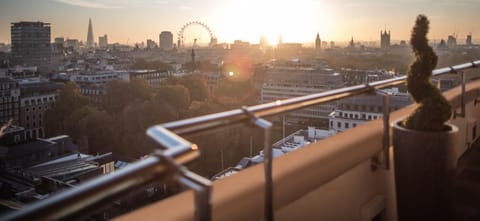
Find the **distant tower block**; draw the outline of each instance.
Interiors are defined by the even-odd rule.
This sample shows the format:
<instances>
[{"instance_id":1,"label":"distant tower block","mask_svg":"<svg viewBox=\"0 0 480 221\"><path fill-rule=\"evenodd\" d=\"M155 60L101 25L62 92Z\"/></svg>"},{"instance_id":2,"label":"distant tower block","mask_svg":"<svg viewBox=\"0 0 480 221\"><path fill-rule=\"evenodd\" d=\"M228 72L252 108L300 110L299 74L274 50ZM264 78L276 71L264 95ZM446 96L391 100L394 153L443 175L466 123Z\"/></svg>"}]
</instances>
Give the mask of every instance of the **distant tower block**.
<instances>
[{"instance_id":1,"label":"distant tower block","mask_svg":"<svg viewBox=\"0 0 480 221\"><path fill-rule=\"evenodd\" d=\"M24 65L22 64L40 66L48 64L50 62L51 50L51 28L50 23L36 22L16 22L11 24L11 51L12 59L15 64ZM4 111L0 111L1 115ZM1 99L3 98L3 93Z\"/></svg>"},{"instance_id":2,"label":"distant tower block","mask_svg":"<svg viewBox=\"0 0 480 221\"><path fill-rule=\"evenodd\" d=\"M472 46L472 35L471 32L468 36L467 34L466 45L468 46Z\"/></svg>"},{"instance_id":3,"label":"distant tower block","mask_svg":"<svg viewBox=\"0 0 480 221\"><path fill-rule=\"evenodd\" d=\"M386 29L385 31L381 31L381 47L382 49L386 49L390 47L391 43L390 37L391 37L390 31L389 30L387 34L387 32Z\"/></svg>"},{"instance_id":4,"label":"distant tower block","mask_svg":"<svg viewBox=\"0 0 480 221\"><path fill-rule=\"evenodd\" d=\"M108 36L106 34L103 36L99 36L98 45L101 48L107 48L108 46Z\"/></svg>"},{"instance_id":5,"label":"distant tower block","mask_svg":"<svg viewBox=\"0 0 480 221\"><path fill-rule=\"evenodd\" d=\"M315 48L316 50L320 50L322 48L321 41L319 34L318 32L316 37L315 44Z\"/></svg>"},{"instance_id":6,"label":"distant tower block","mask_svg":"<svg viewBox=\"0 0 480 221\"><path fill-rule=\"evenodd\" d=\"M160 49L167 50L172 50L173 48L173 36L172 32L166 31L162 31L159 36L159 45Z\"/></svg>"},{"instance_id":7,"label":"distant tower block","mask_svg":"<svg viewBox=\"0 0 480 221\"><path fill-rule=\"evenodd\" d=\"M212 37L210 40L209 46L212 47L216 46L218 43L218 41L216 37Z\"/></svg>"},{"instance_id":8,"label":"distant tower block","mask_svg":"<svg viewBox=\"0 0 480 221\"><path fill-rule=\"evenodd\" d=\"M95 43L94 42L94 38L92 24L91 18L89 18L89 23L88 28L87 39L86 44L87 48L93 48Z\"/></svg>"}]
</instances>

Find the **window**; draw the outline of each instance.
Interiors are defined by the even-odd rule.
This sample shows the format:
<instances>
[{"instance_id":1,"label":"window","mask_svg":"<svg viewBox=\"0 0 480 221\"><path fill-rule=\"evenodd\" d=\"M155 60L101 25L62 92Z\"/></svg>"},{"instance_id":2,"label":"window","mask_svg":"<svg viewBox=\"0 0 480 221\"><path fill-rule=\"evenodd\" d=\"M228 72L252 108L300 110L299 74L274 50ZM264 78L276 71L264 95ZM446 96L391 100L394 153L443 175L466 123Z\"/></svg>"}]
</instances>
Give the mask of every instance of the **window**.
<instances>
[{"instance_id":1,"label":"window","mask_svg":"<svg viewBox=\"0 0 480 221\"><path fill-rule=\"evenodd\" d=\"M341 122L337 122L337 128L341 128Z\"/></svg>"},{"instance_id":2,"label":"window","mask_svg":"<svg viewBox=\"0 0 480 221\"><path fill-rule=\"evenodd\" d=\"M347 122L345 122L345 128L349 128L349 123Z\"/></svg>"}]
</instances>

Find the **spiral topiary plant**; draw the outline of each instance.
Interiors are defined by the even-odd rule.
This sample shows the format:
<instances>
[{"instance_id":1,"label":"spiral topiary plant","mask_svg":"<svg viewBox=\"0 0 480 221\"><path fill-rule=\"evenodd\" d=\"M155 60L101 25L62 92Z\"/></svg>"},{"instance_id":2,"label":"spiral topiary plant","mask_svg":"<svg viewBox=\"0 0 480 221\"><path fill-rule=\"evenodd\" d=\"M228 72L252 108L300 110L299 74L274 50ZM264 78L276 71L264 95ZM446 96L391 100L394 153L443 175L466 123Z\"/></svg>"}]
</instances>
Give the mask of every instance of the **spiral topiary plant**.
<instances>
[{"instance_id":1,"label":"spiral topiary plant","mask_svg":"<svg viewBox=\"0 0 480 221\"><path fill-rule=\"evenodd\" d=\"M431 83L430 79L434 68L436 67L438 58L433 50L428 44L427 34L429 29L429 21L427 17L423 15L419 15L416 20L415 25L412 30L410 42L412 46L415 57L415 61L410 65L407 77L407 87L410 94L418 105L418 107L403 121L403 125L407 128L416 130L429 131L440 131L445 130L445 122L451 117L451 107L448 101L443 96L438 88Z\"/></svg>"}]
</instances>

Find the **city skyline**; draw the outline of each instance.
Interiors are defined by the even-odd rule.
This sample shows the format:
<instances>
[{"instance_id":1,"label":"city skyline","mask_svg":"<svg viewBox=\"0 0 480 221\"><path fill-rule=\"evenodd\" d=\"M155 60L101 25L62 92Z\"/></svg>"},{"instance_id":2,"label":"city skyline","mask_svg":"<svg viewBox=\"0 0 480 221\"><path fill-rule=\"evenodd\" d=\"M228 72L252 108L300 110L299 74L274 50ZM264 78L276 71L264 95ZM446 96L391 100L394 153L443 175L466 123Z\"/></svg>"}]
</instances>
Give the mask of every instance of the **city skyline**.
<instances>
[{"instance_id":1,"label":"city skyline","mask_svg":"<svg viewBox=\"0 0 480 221\"><path fill-rule=\"evenodd\" d=\"M88 18L92 18L94 38L107 34L111 43L130 44L144 42L148 39L157 39L160 32L171 31L176 39L176 34L188 21L202 21L210 27L220 42L232 42L238 39L257 43L263 34L270 43L276 43L280 34L284 42L314 42L316 33L320 33L321 40L332 41L348 41L353 37L355 41L380 41L380 30L389 29L392 34L392 41L409 39L410 27L418 13L423 13L431 18L431 30L430 39L446 39L448 35L457 34L459 43L463 43L467 34L473 34L474 42L480 34L480 28L471 22L480 18L476 11L480 6L480 2L472 0L440 1L427 0L417 1L409 0L405 1L395 0L384 1L376 0L367 0L361 3L349 0L343 0L332 2L321 0L276 1L272 0L256 1L230 1L210 0L206 1L192 0L187 2L172 0L141 0L133 2L122 0L117 1L107 0L96 1L86 0L24 0L14 1L9 0L0 2L0 42L10 43L10 23L22 21L40 21L52 24L52 42L55 37L78 39L85 42L88 25Z\"/></svg>"}]
</instances>

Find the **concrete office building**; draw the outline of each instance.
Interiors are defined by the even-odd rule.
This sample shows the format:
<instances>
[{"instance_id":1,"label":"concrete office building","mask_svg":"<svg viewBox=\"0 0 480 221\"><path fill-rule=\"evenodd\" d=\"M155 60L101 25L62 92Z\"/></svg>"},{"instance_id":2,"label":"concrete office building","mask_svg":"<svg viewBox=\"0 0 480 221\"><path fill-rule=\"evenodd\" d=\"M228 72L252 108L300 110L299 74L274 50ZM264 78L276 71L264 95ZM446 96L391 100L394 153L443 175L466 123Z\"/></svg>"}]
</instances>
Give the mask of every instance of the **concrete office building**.
<instances>
[{"instance_id":1,"label":"concrete office building","mask_svg":"<svg viewBox=\"0 0 480 221\"><path fill-rule=\"evenodd\" d=\"M289 98L323 92L329 90L343 87L343 83L342 76L331 69L324 67L314 67L310 65L303 65L298 62L291 62L277 63L265 73L265 78L261 90L261 103L266 103ZM326 126L328 122L328 116L335 108L334 102L329 104L317 105L294 112L285 117L286 122L296 124L305 124L322 125Z\"/></svg>"},{"instance_id":2,"label":"concrete office building","mask_svg":"<svg viewBox=\"0 0 480 221\"><path fill-rule=\"evenodd\" d=\"M51 35L51 30L50 23L36 22L18 22L16 23L11 23L11 46L12 56L14 63L22 65L35 65L40 66L48 64L50 62L51 50L51 45L50 41Z\"/></svg>"},{"instance_id":3,"label":"concrete office building","mask_svg":"<svg viewBox=\"0 0 480 221\"><path fill-rule=\"evenodd\" d=\"M167 31L164 31L160 33L159 38L159 45L160 49L166 50L170 50L173 49L173 35L171 32Z\"/></svg>"}]
</instances>

